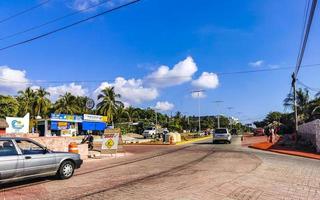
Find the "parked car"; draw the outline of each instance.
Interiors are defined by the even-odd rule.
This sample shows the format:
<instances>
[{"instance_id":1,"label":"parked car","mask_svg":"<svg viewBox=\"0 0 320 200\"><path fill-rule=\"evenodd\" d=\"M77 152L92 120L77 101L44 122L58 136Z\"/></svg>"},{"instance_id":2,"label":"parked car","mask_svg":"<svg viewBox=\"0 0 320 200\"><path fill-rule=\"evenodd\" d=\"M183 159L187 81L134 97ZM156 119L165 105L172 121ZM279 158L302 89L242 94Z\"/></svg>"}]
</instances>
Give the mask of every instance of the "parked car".
<instances>
[{"instance_id":1,"label":"parked car","mask_svg":"<svg viewBox=\"0 0 320 200\"><path fill-rule=\"evenodd\" d=\"M34 141L30 139L20 138L0 138L0 183L10 182L27 179L39 177L43 177L56 175L59 179L67 179L73 176L75 169L80 168L83 162L80 158L79 154L64 152L58 152L52 151Z\"/></svg>"},{"instance_id":2,"label":"parked car","mask_svg":"<svg viewBox=\"0 0 320 200\"><path fill-rule=\"evenodd\" d=\"M155 127L150 127L146 128L143 132L144 139L145 138L151 138L149 137L154 138L155 138L156 134L156 130Z\"/></svg>"},{"instance_id":3,"label":"parked car","mask_svg":"<svg viewBox=\"0 0 320 200\"><path fill-rule=\"evenodd\" d=\"M258 128L254 129L253 133L254 131L254 136L261 136L265 135L265 132L263 128Z\"/></svg>"},{"instance_id":4,"label":"parked car","mask_svg":"<svg viewBox=\"0 0 320 200\"><path fill-rule=\"evenodd\" d=\"M164 130L163 128L157 128L157 131L155 127L149 127L145 129L142 135L145 137L143 138L155 138L159 137L163 134Z\"/></svg>"},{"instance_id":5,"label":"parked car","mask_svg":"<svg viewBox=\"0 0 320 200\"><path fill-rule=\"evenodd\" d=\"M220 129L215 129L214 133L213 134L213 143L217 142L218 141L222 141L226 142L230 144L231 143L231 139L232 137L227 128L218 128Z\"/></svg>"}]
</instances>

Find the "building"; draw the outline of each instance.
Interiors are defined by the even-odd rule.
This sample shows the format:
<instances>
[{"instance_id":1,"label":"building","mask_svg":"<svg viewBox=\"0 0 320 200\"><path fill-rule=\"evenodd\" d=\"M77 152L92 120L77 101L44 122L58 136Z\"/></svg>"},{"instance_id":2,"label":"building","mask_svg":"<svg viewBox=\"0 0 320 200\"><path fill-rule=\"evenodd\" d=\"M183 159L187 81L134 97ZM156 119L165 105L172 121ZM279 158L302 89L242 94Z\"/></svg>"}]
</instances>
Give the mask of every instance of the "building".
<instances>
[{"instance_id":1,"label":"building","mask_svg":"<svg viewBox=\"0 0 320 200\"><path fill-rule=\"evenodd\" d=\"M50 119L41 120L37 120L37 127L40 136L73 136L85 134L90 133L103 133L107 126L107 117L105 116L85 114L83 116L79 115L60 114L56 114L52 113Z\"/></svg>"}]
</instances>

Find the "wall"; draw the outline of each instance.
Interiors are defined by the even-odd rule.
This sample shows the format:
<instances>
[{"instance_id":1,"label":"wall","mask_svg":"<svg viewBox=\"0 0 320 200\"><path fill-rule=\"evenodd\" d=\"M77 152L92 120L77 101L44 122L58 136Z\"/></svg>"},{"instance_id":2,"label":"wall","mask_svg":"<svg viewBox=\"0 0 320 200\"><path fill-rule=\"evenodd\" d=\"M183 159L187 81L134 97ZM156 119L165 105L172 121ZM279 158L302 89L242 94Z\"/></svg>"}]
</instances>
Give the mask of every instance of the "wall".
<instances>
[{"instance_id":1,"label":"wall","mask_svg":"<svg viewBox=\"0 0 320 200\"><path fill-rule=\"evenodd\" d=\"M303 124L298 127L298 133L301 137L304 140L311 143L312 145L316 147L317 152L320 153L320 120L318 119L311 122Z\"/></svg>"}]
</instances>

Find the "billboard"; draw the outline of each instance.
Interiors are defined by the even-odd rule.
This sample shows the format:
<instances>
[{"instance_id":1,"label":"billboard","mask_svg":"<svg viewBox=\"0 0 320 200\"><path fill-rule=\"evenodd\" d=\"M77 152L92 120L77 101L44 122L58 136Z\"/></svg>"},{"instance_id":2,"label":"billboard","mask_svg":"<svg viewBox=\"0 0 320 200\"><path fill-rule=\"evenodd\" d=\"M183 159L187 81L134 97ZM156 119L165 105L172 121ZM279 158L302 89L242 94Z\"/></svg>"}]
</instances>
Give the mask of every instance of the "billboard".
<instances>
[{"instance_id":1,"label":"billboard","mask_svg":"<svg viewBox=\"0 0 320 200\"><path fill-rule=\"evenodd\" d=\"M78 115L62 114L58 114L52 113L51 116L51 120L54 121L60 121L75 122L82 122L83 120L82 116Z\"/></svg>"},{"instance_id":2,"label":"billboard","mask_svg":"<svg viewBox=\"0 0 320 200\"><path fill-rule=\"evenodd\" d=\"M87 114L82 115L84 116L83 119L89 121L105 122L108 122L108 120L107 116L95 115Z\"/></svg>"},{"instance_id":3,"label":"billboard","mask_svg":"<svg viewBox=\"0 0 320 200\"><path fill-rule=\"evenodd\" d=\"M17 117L6 117L6 120L9 126L10 127L6 128L6 133L29 133L29 125L30 115L28 112L23 118Z\"/></svg>"}]
</instances>

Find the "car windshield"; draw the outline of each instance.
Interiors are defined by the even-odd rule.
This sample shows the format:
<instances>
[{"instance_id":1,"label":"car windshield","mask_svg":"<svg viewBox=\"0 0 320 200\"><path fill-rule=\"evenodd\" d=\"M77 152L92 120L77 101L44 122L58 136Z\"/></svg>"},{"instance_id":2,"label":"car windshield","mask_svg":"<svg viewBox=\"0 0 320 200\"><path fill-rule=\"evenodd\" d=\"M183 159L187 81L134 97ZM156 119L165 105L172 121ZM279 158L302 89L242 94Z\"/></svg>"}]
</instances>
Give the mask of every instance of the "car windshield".
<instances>
[{"instance_id":1,"label":"car windshield","mask_svg":"<svg viewBox=\"0 0 320 200\"><path fill-rule=\"evenodd\" d=\"M147 128L144 130L153 130L153 128L151 127Z\"/></svg>"},{"instance_id":2,"label":"car windshield","mask_svg":"<svg viewBox=\"0 0 320 200\"><path fill-rule=\"evenodd\" d=\"M215 132L217 134L226 134L227 132L227 130L225 129L216 129Z\"/></svg>"}]
</instances>

